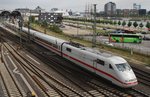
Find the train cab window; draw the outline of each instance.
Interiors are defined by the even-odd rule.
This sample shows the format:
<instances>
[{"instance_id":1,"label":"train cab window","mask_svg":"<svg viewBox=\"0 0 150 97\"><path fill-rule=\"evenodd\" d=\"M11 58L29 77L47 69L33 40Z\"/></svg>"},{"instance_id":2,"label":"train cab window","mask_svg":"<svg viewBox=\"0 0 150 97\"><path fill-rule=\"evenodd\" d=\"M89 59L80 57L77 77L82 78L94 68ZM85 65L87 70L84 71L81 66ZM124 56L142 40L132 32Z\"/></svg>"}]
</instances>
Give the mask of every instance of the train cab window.
<instances>
[{"instance_id":1,"label":"train cab window","mask_svg":"<svg viewBox=\"0 0 150 97\"><path fill-rule=\"evenodd\" d=\"M131 68L128 63L124 63L120 64L116 64L117 69L120 71L124 71L131 70Z\"/></svg>"},{"instance_id":2,"label":"train cab window","mask_svg":"<svg viewBox=\"0 0 150 97\"><path fill-rule=\"evenodd\" d=\"M113 69L112 65L110 64L109 63L109 68L112 69Z\"/></svg>"},{"instance_id":3,"label":"train cab window","mask_svg":"<svg viewBox=\"0 0 150 97\"><path fill-rule=\"evenodd\" d=\"M71 52L71 49L70 48L66 48L67 51L70 52Z\"/></svg>"},{"instance_id":4,"label":"train cab window","mask_svg":"<svg viewBox=\"0 0 150 97\"><path fill-rule=\"evenodd\" d=\"M104 66L105 62L99 59L98 59L95 61L99 64Z\"/></svg>"}]
</instances>

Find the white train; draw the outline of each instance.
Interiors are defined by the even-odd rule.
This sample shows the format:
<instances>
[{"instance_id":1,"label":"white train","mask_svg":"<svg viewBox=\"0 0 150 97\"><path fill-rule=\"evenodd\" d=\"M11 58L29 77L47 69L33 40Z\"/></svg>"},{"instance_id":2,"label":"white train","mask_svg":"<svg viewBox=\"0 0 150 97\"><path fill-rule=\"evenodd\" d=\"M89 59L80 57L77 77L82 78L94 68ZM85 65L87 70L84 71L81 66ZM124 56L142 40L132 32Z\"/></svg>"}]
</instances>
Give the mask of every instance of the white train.
<instances>
[{"instance_id":1,"label":"white train","mask_svg":"<svg viewBox=\"0 0 150 97\"><path fill-rule=\"evenodd\" d=\"M118 56L114 56L110 54L106 53L103 53L96 50L90 49L92 48L85 47L77 43L67 41L51 36L45 34L32 30L31 29L29 34L28 31L28 29L24 27L23 26L22 31L31 35L34 36L34 40L33 41L48 49L57 54L69 60L86 69L110 81L116 85L117 85L124 88L131 87L137 85L138 83L137 79L133 71L130 66L126 60ZM12 24L8 24L10 25L18 28L18 27Z\"/></svg>"}]
</instances>

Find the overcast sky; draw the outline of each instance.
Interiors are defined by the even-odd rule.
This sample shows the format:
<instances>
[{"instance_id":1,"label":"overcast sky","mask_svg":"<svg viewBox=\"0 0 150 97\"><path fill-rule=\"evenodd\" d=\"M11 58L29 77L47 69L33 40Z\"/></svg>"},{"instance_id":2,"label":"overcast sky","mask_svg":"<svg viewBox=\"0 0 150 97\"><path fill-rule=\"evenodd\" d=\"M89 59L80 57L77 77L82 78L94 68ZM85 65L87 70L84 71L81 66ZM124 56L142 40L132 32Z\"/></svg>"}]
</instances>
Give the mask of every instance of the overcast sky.
<instances>
[{"instance_id":1,"label":"overcast sky","mask_svg":"<svg viewBox=\"0 0 150 97\"><path fill-rule=\"evenodd\" d=\"M6 9L7 11L7 9L11 10L17 8L29 8L33 9L37 6L41 6L40 7L47 10L48 11L52 8L67 9L71 9L73 11L84 11L85 9L85 5L88 4L95 4L93 3L97 4L97 7L98 11L103 11L104 9L104 4L111 1L115 3L116 3L117 7L117 9L129 9L133 8L133 3L141 4L142 8L146 8L146 9L150 10L150 0L0 0L0 10L2 9Z\"/></svg>"}]
</instances>

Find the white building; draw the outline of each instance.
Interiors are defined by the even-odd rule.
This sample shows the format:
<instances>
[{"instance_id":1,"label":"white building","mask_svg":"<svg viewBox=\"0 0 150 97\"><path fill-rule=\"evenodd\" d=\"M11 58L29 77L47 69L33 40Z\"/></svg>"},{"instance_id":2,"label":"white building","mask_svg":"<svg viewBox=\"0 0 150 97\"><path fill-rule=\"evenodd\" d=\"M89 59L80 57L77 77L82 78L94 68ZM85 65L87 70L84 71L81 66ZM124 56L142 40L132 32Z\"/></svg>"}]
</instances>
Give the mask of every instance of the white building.
<instances>
[{"instance_id":1,"label":"white building","mask_svg":"<svg viewBox=\"0 0 150 97\"><path fill-rule=\"evenodd\" d=\"M23 17L25 21L28 21L29 17L30 16L34 16L37 21L38 19L38 17L41 12L45 12L46 11L39 6L38 6L34 9L25 8L21 8L15 9L15 11L19 11Z\"/></svg>"},{"instance_id":2,"label":"white building","mask_svg":"<svg viewBox=\"0 0 150 97\"><path fill-rule=\"evenodd\" d=\"M51 12L55 13L62 14L63 17L67 17L70 16L67 10L60 10L57 8L53 8L52 7Z\"/></svg>"}]
</instances>

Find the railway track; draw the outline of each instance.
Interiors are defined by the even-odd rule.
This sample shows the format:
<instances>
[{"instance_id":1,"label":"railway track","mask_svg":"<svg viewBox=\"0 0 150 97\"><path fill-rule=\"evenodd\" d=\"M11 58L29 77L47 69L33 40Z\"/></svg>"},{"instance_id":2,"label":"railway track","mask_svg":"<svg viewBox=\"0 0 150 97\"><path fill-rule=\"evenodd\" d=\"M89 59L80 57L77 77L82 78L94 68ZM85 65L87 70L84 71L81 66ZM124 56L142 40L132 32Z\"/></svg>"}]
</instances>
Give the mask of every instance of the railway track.
<instances>
[{"instance_id":1,"label":"railway track","mask_svg":"<svg viewBox=\"0 0 150 97\"><path fill-rule=\"evenodd\" d=\"M120 95L116 94L114 93L116 92L112 93L113 92L109 91L106 89L102 87L97 88L97 87L92 86L94 85L88 84L91 82L85 82L87 81L81 79L79 80L83 81L87 88L88 87L92 88L92 90L87 92L88 91L82 88L84 90L92 96L93 95L95 97L99 96L112 97L120 97ZM48 57L45 57L39 53L37 52L39 54L35 56L41 56L45 58L43 59L48 59L52 64L52 61L55 65L55 67L51 67L55 69L56 67L58 70L58 67L62 69L63 69L63 71L64 71L69 72L65 70L67 69L68 70L74 71L74 74L76 74L76 77L81 75L77 75L80 73L78 72L82 72L77 70L77 72L74 67L73 69L69 67L65 67L64 69L64 65L60 63L59 64L59 60L56 60L52 58L47 56ZM66 77L66 75L68 75L68 74L62 76L65 76L65 78L72 82L72 83L77 84L75 85L81 88L81 86L78 86L80 85L75 82L73 82L72 77ZM63 74L61 73L62 71L58 73L60 73ZM47 62L49 61L44 61ZM34 54L33 52L32 54Z\"/></svg>"},{"instance_id":2,"label":"railway track","mask_svg":"<svg viewBox=\"0 0 150 97\"><path fill-rule=\"evenodd\" d=\"M5 97L9 97L9 95L8 91L6 87L6 84L1 73L0 74L0 84L3 91L2 95Z\"/></svg>"},{"instance_id":3,"label":"railway track","mask_svg":"<svg viewBox=\"0 0 150 97\"><path fill-rule=\"evenodd\" d=\"M23 93L25 92L20 88L20 87L17 80L16 79L13 74L8 67L7 63L4 57L3 46L2 46L1 50L1 54L2 56L1 57L2 61L0 67L1 74L1 78L3 82L2 81L4 88L3 86L4 90L4 93L6 97L16 97L14 96L18 97L22 97L27 95Z\"/></svg>"},{"instance_id":4,"label":"railway track","mask_svg":"<svg viewBox=\"0 0 150 97\"><path fill-rule=\"evenodd\" d=\"M149 87L150 87L150 73L142 70L138 68L134 67L132 67L135 73L138 78L138 81L143 84Z\"/></svg>"},{"instance_id":5,"label":"railway track","mask_svg":"<svg viewBox=\"0 0 150 97\"><path fill-rule=\"evenodd\" d=\"M139 97L149 97L150 96L143 93L138 90L134 89L133 87L132 89L128 89L128 90L121 89L120 88L119 89L110 85L110 86L105 84L106 84L100 83L99 79L97 80L97 82L94 81L94 82L91 82L89 81L86 83L87 87L89 87L93 89L93 91L89 91L85 89L84 87L81 87L81 86L76 86L81 89L80 89L82 92L80 92L81 93L81 96L89 95L89 96L93 96L94 97L94 96L97 96L101 94L101 96L111 97L110 96L113 97L114 96L114 97L117 97L117 96L120 97L120 96L127 97L128 96L129 97L130 96L136 97L139 96ZM76 70L74 68L73 69L71 67L68 67L65 65L65 68L64 65L62 65L62 63L60 63L60 61L54 59L47 56L44 56L38 52L37 51L32 52L32 54L34 54L35 56L41 56L46 59L48 57L48 59L47 60L53 60L53 63L57 64L57 67L53 66L54 69L56 69L57 71L59 70L57 70L58 67L65 71L64 71L69 73L70 71L68 71L68 70L74 71L75 74L77 74L78 77L78 75L77 72L81 72L82 71ZM40 75L38 76L36 74L34 74L35 72L34 71L41 72L41 71L38 70L37 68L34 68L35 70L32 72L32 70L33 68L31 68L31 66L28 67L25 67L26 69L29 69L29 71L27 71L31 73L32 75L35 75L33 76L33 79L37 79L38 82L35 83L38 83L39 81L42 82L42 84L46 84L46 85L43 85L43 86L49 85L44 81L42 82L42 80L41 78ZM72 81L72 78L69 79L68 77L65 76L64 74L61 73L61 75L64 75L64 77L72 83L74 84L77 85L77 83L74 82L74 81ZM59 92L58 93L60 96L65 96L65 95L63 95L63 93ZM86 76L88 75L88 76L92 76L86 73L86 72L85 72L86 73ZM45 62L48 62L48 61L45 61ZM52 62L52 61L49 61L49 62ZM34 76L37 76L34 78ZM40 59L41 57L39 57ZM84 92L83 94L82 92ZM30 69L32 69L30 70ZM67 69L69 69L67 70ZM63 72L61 71L61 72ZM42 74L40 73L40 74ZM91 77L91 78L93 78ZM31 52L31 51L30 51ZM36 53L35 53L36 52ZM37 53L38 53L38 54ZM43 59L42 59L43 60ZM60 64L61 64L61 65ZM45 76L46 77L46 76ZM142 81L143 82L143 81ZM41 85L42 86L42 85ZM47 88L46 88L47 89ZM59 94L60 93L60 94Z\"/></svg>"},{"instance_id":6,"label":"railway track","mask_svg":"<svg viewBox=\"0 0 150 97\"><path fill-rule=\"evenodd\" d=\"M122 96L123 97L127 97L131 96L135 97L139 96L144 97L148 97L150 96L146 94L134 89L131 89L123 91L122 88L120 89L121 88L117 89L113 88L110 86L106 86L108 85L101 83L101 85L99 80L99 83L95 84L94 82L87 82L87 86L93 87L92 88L96 91L92 91L95 92L94 95L96 95L96 93L101 93L102 94L107 97L118 97ZM52 63L52 60L55 61L55 65L56 63L60 65L58 66L63 66L60 68L64 68L64 65L58 62L60 62L59 60L55 60L51 58L50 59L47 55L46 57L43 56L45 59L48 58ZM82 72L77 70L77 72L74 67L72 70L72 67L65 67L65 69L68 69L72 71L76 71L75 72L76 75L78 71L78 73L80 72ZM42 56L39 52L40 55L35 55L38 56ZM90 76L89 74L88 76ZM87 77L87 74L86 75Z\"/></svg>"},{"instance_id":7,"label":"railway track","mask_svg":"<svg viewBox=\"0 0 150 97\"><path fill-rule=\"evenodd\" d=\"M99 96L104 97L102 96L107 97L111 97L109 96L116 97L120 97L106 90L101 88L100 90L100 88L98 89L91 85L85 83L86 85L87 86L93 89L89 91L84 89L79 86L80 85L75 84L76 83L70 80L72 79L68 79L68 77L67 79L82 89L84 92L81 94L84 96L88 96L95 97ZM35 69L33 70L33 67L32 69L33 71L36 71ZM54 61L52 58L53 62L54 62ZM36 79L38 78L33 78ZM71 95L73 94L72 92ZM64 76L66 75L62 75ZM56 64L56 63L55 62L55 64ZM31 67L31 66L30 65L30 67ZM35 66L34 65L34 67L35 67ZM29 68L28 67L28 69L29 69ZM30 71L31 71L31 70L30 69ZM66 78L66 77L65 77L65 78Z\"/></svg>"},{"instance_id":8,"label":"railway track","mask_svg":"<svg viewBox=\"0 0 150 97\"><path fill-rule=\"evenodd\" d=\"M11 50L11 53L15 58L18 62L22 64L22 66L35 82L42 88L47 96L53 95L48 93L52 93L50 91L46 91L47 89L44 90L44 87L46 85L44 85L40 83L40 86L38 82L40 82L40 80L43 80L47 85L51 87L51 91L53 89L58 95L63 97L64 96L68 97L73 96L85 96L79 93L79 92L75 90L70 87L69 87L60 81L56 79L51 75L50 75L43 70L42 70L38 67L30 62L24 58L16 51L15 50L14 48L7 44L5 44L5 46L10 52ZM20 60L22 59L20 59L21 57L24 61L25 62L21 61ZM14 52L12 52L12 48L13 50ZM15 51L16 54L14 54ZM18 54L18 56L15 55ZM26 64L27 62L28 66ZM43 89L42 87L43 85Z\"/></svg>"}]
</instances>

